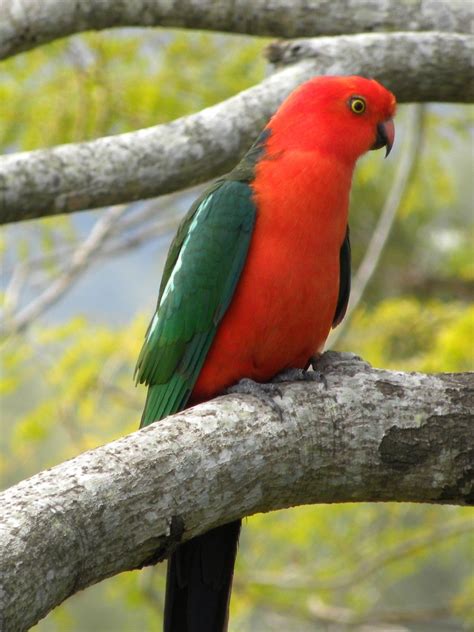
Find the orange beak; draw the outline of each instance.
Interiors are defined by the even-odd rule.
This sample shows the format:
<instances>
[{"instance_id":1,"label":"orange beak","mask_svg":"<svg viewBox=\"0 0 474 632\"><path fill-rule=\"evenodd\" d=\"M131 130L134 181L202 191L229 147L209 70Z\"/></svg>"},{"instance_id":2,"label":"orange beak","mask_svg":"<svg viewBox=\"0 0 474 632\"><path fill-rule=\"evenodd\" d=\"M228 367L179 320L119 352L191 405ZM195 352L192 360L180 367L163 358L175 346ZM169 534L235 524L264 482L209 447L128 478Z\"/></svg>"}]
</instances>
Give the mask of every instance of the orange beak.
<instances>
[{"instance_id":1,"label":"orange beak","mask_svg":"<svg viewBox=\"0 0 474 632\"><path fill-rule=\"evenodd\" d=\"M386 146L386 151L385 158L389 155L393 145L395 136L395 129L394 124L392 119L389 119L377 125L376 139L374 144L371 149L375 150Z\"/></svg>"}]
</instances>

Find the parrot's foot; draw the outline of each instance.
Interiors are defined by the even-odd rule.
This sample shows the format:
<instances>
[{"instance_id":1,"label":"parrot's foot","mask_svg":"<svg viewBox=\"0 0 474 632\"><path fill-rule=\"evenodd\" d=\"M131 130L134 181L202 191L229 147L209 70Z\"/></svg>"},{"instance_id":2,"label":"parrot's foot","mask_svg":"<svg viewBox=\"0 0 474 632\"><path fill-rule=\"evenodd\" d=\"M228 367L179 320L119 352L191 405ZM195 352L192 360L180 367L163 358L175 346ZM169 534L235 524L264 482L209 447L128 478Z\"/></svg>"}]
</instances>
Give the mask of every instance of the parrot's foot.
<instances>
[{"instance_id":1,"label":"parrot's foot","mask_svg":"<svg viewBox=\"0 0 474 632\"><path fill-rule=\"evenodd\" d=\"M248 378L243 378L236 384L225 389L224 394L243 394L252 395L260 399L266 403L282 418L282 412L280 406L274 401L273 397L276 396L282 397L282 393L277 384L271 383L260 383Z\"/></svg>"},{"instance_id":2,"label":"parrot's foot","mask_svg":"<svg viewBox=\"0 0 474 632\"><path fill-rule=\"evenodd\" d=\"M315 370L308 371L308 369L292 368L276 375L271 382L278 383L296 381L308 381L319 382L323 384L325 389L327 389L327 383L326 378L322 372ZM308 366L312 366L314 370L314 363L311 358Z\"/></svg>"}]
</instances>

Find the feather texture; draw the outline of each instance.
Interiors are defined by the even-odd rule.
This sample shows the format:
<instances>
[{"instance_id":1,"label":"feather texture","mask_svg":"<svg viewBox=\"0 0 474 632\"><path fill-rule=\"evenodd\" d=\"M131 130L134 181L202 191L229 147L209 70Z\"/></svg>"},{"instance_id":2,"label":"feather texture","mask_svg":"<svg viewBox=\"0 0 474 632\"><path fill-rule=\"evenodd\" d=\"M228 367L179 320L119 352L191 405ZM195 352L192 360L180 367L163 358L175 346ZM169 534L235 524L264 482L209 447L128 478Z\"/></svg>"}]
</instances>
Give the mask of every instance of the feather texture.
<instances>
[{"instance_id":1,"label":"feather texture","mask_svg":"<svg viewBox=\"0 0 474 632\"><path fill-rule=\"evenodd\" d=\"M143 426L181 409L185 406L214 337L220 321L230 302L241 273L249 246L255 219L256 210L249 184L235 180L224 179L215 184L192 208L171 249L169 258L174 265L167 264L158 307L148 329L135 371L136 381L150 386L142 419Z\"/></svg>"}]
</instances>

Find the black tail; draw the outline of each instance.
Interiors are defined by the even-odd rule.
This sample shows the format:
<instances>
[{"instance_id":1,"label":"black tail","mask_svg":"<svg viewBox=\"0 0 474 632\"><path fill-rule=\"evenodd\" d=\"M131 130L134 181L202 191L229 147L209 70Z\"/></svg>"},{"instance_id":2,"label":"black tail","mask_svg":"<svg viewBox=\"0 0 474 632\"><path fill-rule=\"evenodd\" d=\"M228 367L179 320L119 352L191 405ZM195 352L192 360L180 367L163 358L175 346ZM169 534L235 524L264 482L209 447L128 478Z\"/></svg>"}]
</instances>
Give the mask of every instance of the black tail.
<instances>
[{"instance_id":1,"label":"black tail","mask_svg":"<svg viewBox=\"0 0 474 632\"><path fill-rule=\"evenodd\" d=\"M241 525L240 520L214 529L183 544L173 553L168 562L168 568L164 620L164 632L224 632L227 628L228 610L237 546Z\"/></svg>"}]
</instances>

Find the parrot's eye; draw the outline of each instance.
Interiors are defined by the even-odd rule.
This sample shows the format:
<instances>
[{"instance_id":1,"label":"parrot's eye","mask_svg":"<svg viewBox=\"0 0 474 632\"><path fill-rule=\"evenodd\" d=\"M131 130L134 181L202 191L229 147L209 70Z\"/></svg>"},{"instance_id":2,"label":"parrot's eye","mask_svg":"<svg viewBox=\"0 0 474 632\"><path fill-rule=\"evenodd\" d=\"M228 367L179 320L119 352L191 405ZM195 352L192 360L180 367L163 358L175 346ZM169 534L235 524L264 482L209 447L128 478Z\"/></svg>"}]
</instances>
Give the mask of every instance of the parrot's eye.
<instances>
[{"instance_id":1,"label":"parrot's eye","mask_svg":"<svg viewBox=\"0 0 474 632\"><path fill-rule=\"evenodd\" d=\"M360 114L364 113L366 109L366 103L365 101L362 97L354 96L352 97L351 97L349 102L349 106L352 112L359 115Z\"/></svg>"}]
</instances>

